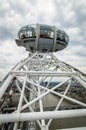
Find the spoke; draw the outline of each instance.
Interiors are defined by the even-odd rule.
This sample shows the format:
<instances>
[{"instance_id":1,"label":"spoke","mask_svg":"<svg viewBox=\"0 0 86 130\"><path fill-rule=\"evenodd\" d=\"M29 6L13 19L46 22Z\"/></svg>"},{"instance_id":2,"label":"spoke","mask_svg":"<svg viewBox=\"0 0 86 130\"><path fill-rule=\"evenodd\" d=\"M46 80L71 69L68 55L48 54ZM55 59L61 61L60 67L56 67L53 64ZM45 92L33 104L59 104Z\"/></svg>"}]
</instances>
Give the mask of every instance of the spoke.
<instances>
[{"instance_id":1,"label":"spoke","mask_svg":"<svg viewBox=\"0 0 86 130\"><path fill-rule=\"evenodd\" d=\"M62 103L62 102L64 99L64 97L61 97L61 98L55 109L55 111L57 111ZM72 81L70 81L63 95L66 95L69 89L71 82ZM53 119L50 119L47 124L48 128L49 127Z\"/></svg>"},{"instance_id":2,"label":"spoke","mask_svg":"<svg viewBox=\"0 0 86 130\"><path fill-rule=\"evenodd\" d=\"M22 91L18 84L18 81L16 81L16 84L19 91L21 94ZM29 110L32 112L34 112L33 108L30 106L28 106ZM41 129L41 124L39 120L36 120L36 121L38 124ZM26 103L27 105L28 101L25 96L24 94L24 100Z\"/></svg>"},{"instance_id":3,"label":"spoke","mask_svg":"<svg viewBox=\"0 0 86 130\"><path fill-rule=\"evenodd\" d=\"M28 107L28 106L32 104L38 100L42 98L46 95L50 93L50 91L51 93L53 89L54 90L58 88L58 87L62 85L69 80L70 80L70 78L61 83L57 85L50 90L49 88L48 91L39 96L33 100L31 101L27 104L22 107L22 111L23 110ZM37 84L32 83L35 85ZM39 86L40 88L40 85L36 85ZM29 81L28 81L29 83L31 82ZM46 87L46 89L47 89L47 88Z\"/></svg>"},{"instance_id":4,"label":"spoke","mask_svg":"<svg viewBox=\"0 0 86 130\"><path fill-rule=\"evenodd\" d=\"M27 76L26 74L24 81L21 93L18 106L17 111L18 115L20 113L22 105L24 93L26 85L27 77ZM12 130L17 130L18 124L18 122L15 122L14 127L14 129Z\"/></svg>"},{"instance_id":5,"label":"spoke","mask_svg":"<svg viewBox=\"0 0 86 130\"><path fill-rule=\"evenodd\" d=\"M86 104L81 102L77 100L62 94L55 91L52 91L57 88L72 78L73 77L69 78L70 79L66 80L58 85L57 84L54 88L50 89L47 88L37 84L35 84L29 81L28 82L33 84L34 85L42 88L48 91L44 93L45 94L40 96L42 96L46 95L46 93L50 93L50 92L58 96L63 97L65 98L63 99L65 99L72 102L80 105L84 107L86 107ZM37 98L36 100L38 100ZM56 87L56 88L55 89L55 87ZM41 98L42 98L43 97L41 97Z\"/></svg>"}]
</instances>

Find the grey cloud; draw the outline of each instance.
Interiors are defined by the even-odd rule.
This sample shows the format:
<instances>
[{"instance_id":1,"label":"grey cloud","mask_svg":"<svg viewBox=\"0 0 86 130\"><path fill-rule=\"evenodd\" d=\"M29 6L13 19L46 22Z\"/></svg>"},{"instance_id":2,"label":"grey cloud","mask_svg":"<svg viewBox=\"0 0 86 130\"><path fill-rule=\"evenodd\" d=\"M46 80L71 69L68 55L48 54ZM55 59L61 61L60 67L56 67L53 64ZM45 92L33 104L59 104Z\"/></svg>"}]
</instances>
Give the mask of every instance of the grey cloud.
<instances>
[{"instance_id":1,"label":"grey cloud","mask_svg":"<svg viewBox=\"0 0 86 130\"><path fill-rule=\"evenodd\" d=\"M0 26L0 40L13 39L14 37L14 36L13 32L11 28L7 28L7 26Z\"/></svg>"},{"instance_id":2,"label":"grey cloud","mask_svg":"<svg viewBox=\"0 0 86 130\"><path fill-rule=\"evenodd\" d=\"M17 33L18 29L18 26L20 30L21 26L24 26L23 22L24 23L30 22L27 20L26 22L25 20L25 16L26 18L27 14L31 13L31 11L28 6L28 8L25 7L26 4L33 4L35 1L35 0L32 2L31 0L29 1L27 0L27 3L25 3L25 5L20 1L13 0L15 1L8 0L8 4L6 1L6 3L2 2L2 5L0 9L0 40L12 39L16 37L18 32ZM4 8L3 9L4 5L9 5L7 6ZM20 15L20 18L19 17L18 15ZM29 17L27 18L29 19ZM18 25L19 23L19 27ZM21 21L20 19L21 18Z\"/></svg>"},{"instance_id":3,"label":"grey cloud","mask_svg":"<svg viewBox=\"0 0 86 130\"><path fill-rule=\"evenodd\" d=\"M68 46L65 50L65 51L69 49L70 51L72 48L72 54L79 56L81 57L79 58L85 58L86 56L85 50L84 52L83 49L78 51L76 49L73 53L73 49L74 47L80 45L84 47L82 48L86 48L86 42L85 44L86 38L86 14L85 12L86 6L83 2L83 0L62 0L52 0L48 1L51 2L53 1L53 5L51 6L54 6L55 11L50 17L50 12L48 18L48 13L45 13L49 11L48 6L46 10L42 8L42 11L41 9L42 5L41 3L40 5L40 9L37 9L40 0L17 0L7 0L8 4L9 5L4 8L0 8L0 43L3 43L3 40L7 40L10 39L14 40L16 38L18 29L19 29L23 26L29 23L40 22L38 23L47 24L51 19L50 23L53 25L59 25L59 28L63 30L68 30L71 28L78 28L79 32L74 36L76 34L69 32L71 33L70 35L68 34L70 37L70 41ZM8 61L5 65L4 62L0 61L1 66L0 66L1 68L5 68L5 66L9 67L9 59ZM67 16L71 15L70 13L72 10L74 13L73 17L70 17L70 18L68 21ZM69 8L70 12L67 12L65 14L65 9ZM6 53L6 54L8 58L11 54L9 53ZM4 4L2 5L7 4L3 2L2 3ZM15 57L12 54L13 58ZM19 60L14 59L16 60L15 62ZM45 0L45 4L46 4L46 0ZM79 3L81 2L82 4ZM5 54L4 55L6 58ZM17 54L16 57L18 56ZM42 1L40 2L42 3ZM14 49L13 51L15 51ZM22 3L23 2L25 3ZM63 51L62 52L63 54ZM71 59L72 61L72 58Z\"/></svg>"},{"instance_id":4,"label":"grey cloud","mask_svg":"<svg viewBox=\"0 0 86 130\"><path fill-rule=\"evenodd\" d=\"M65 0L67 1L64 0L64 2L62 1L57 1L59 0L55 1L55 5L56 13L55 21L60 21L58 22L62 25L60 26L64 28L76 27L80 28L80 35L83 35L83 37L86 37L85 32L86 24L85 20L86 22L86 12L85 14L86 10L85 12L86 8L86 4L83 3L83 1L81 0L80 1L76 0L77 1L73 0L69 1ZM65 8L66 8L70 5L71 5L70 8L70 10L74 12L74 14L73 18L70 19L70 21L67 21L66 18L69 14L70 16L70 12L67 12L67 13L64 17L64 13L62 12L65 12ZM80 2L82 3L84 4L79 5L81 4L77 4Z\"/></svg>"},{"instance_id":5,"label":"grey cloud","mask_svg":"<svg viewBox=\"0 0 86 130\"><path fill-rule=\"evenodd\" d=\"M10 11L8 9L2 10L4 9L0 8L0 19L2 17L6 17L7 16L7 12Z\"/></svg>"},{"instance_id":6,"label":"grey cloud","mask_svg":"<svg viewBox=\"0 0 86 130\"><path fill-rule=\"evenodd\" d=\"M60 0L61 1L58 0L53 2L56 2L54 3L56 12L55 16L57 16L53 19L56 21L60 21L59 22L61 25L61 27L67 27L67 28L75 26L74 25L74 24L71 18L70 22L69 20L68 22L66 19L66 16L68 16L69 14L70 16L69 12L66 12L66 13L64 17L65 8L68 8L69 5L67 4L72 2L71 1L67 1L67 3L65 3L65 0L64 1Z\"/></svg>"},{"instance_id":7,"label":"grey cloud","mask_svg":"<svg viewBox=\"0 0 86 130\"><path fill-rule=\"evenodd\" d=\"M23 18L30 12L32 11L30 10L29 6L33 6L34 7L34 11L35 9L37 4L37 0L28 0L30 1L26 0L25 2L20 1L22 0L15 1L17 0L11 1L13 0L7 0L9 1L10 9L11 10L12 10L16 13L21 15ZM27 5L27 6L26 7L26 5Z\"/></svg>"},{"instance_id":8,"label":"grey cloud","mask_svg":"<svg viewBox=\"0 0 86 130\"><path fill-rule=\"evenodd\" d=\"M80 57L86 58L86 52L81 51L79 52L75 52L74 54ZM85 58L85 60L86 60L86 59Z\"/></svg>"},{"instance_id":9,"label":"grey cloud","mask_svg":"<svg viewBox=\"0 0 86 130\"><path fill-rule=\"evenodd\" d=\"M86 2L85 3L83 1L78 1L77 0L73 3L74 5L73 5L73 9L74 9L76 16L76 19L77 21L76 22L77 22L77 25L80 28L80 35L82 35L85 41L86 40ZM77 2L79 2L77 3ZM78 4L78 3L80 3Z\"/></svg>"},{"instance_id":10,"label":"grey cloud","mask_svg":"<svg viewBox=\"0 0 86 130\"><path fill-rule=\"evenodd\" d=\"M22 15L25 15L26 14L26 10L24 6L25 5L22 5L20 1L14 1L16 0L13 1L9 0L10 10L12 10L16 13L18 14L18 13Z\"/></svg>"},{"instance_id":11,"label":"grey cloud","mask_svg":"<svg viewBox=\"0 0 86 130\"><path fill-rule=\"evenodd\" d=\"M35 7L33 8L35 8L39 1L40 0L29 0L29 3ZM28 0L27 1L28 3Z\"/></svg>"},{"instance_id":12,"label":"grey cloud","mask_svg":"<svg viewBox=\"0 0 86 130\"><path fill-rule=\"evenodd\" d=\"M0 68L4 68L5 69L9 67L9 63L7 64L6 62L6 65L3 61L3 63L0 63ZM10 66L11 66L11 65L10 64Z\"/></svg>"},{"instance_id":13,"label":"grey cloud","mask_svg":"<svg viewBox=\"0 0 86 130\"><path fill-rule=\"evenodd\" d=\"M83 24L84 21L86 21L86 1L84 4L84 2L80 0L80 1L77 0L73 2L73 8L76 14L77 21L78 25L82 26L80 25ZM78 3L79 3L79 4L78 5ZM80 5L80 3L81 3L81 4Z\"/></svg>"}]
</instances>

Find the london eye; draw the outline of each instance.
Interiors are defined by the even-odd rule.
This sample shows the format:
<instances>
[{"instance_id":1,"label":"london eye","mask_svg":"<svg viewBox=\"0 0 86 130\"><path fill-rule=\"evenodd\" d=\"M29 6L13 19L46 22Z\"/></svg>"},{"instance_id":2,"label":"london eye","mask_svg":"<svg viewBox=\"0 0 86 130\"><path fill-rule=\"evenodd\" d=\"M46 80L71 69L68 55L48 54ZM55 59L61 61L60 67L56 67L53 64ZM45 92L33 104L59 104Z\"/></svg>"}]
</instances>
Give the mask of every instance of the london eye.
<instances>
[{"instance_id":1,"label":"london eye","mask_svg":"<svg viewBox=\"0 0 86 130\"><path fill-rule=\"evenodd\" d=\"M74 67L60 60L55 56L53 52L57 52L66 48L69 42L69 37L66 33L66 32L54 26L38 24L34 24L36 25L27 25L21 28L18 33L18 36L15 41L16 41L17 45L20 46L25 47L25 49L30 52L29 53L28 57L22 60L16 65L11 70L5 77L2 81L0 85L0 130L54 130L61 129L70 130L74 128L81 128L81 130L84 126L86 130L86 102L85 98L86 92L86 75Z\"/></svg>"},{"instance_id":2,"label":"london eye","mask_svg":"<svg viewBox=\"0 0 86 130\"><path fill-rule=\"evenodd\" d=\"M35 51L42 52L54 52L59 51L65 48L68 44L69 40L69 36L62 30L61 30L54 26L45 25L39 24L35 24L37 25L27 25L21 28L18 33L18 39L16 39L16 42L18 46L23 46L28 50L32 52L37 52Z\"/></svg>"}]
</instances>

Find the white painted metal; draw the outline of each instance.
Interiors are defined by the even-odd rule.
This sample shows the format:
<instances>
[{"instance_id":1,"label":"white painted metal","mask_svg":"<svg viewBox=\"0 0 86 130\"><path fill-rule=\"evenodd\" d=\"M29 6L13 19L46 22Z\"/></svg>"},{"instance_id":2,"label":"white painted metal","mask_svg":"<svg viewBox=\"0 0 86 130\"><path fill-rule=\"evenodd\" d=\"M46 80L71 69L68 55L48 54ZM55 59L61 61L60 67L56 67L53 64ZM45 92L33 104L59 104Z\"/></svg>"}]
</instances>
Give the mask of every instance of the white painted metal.
<instances>
[{"instance_id":1,"label":"white painted metal","mask_svg":"<svg viewBox=\"0 0 86 130\"><path fill-rule=\"evenodd\" d=\"M55 77L57 76L64 77L77 76L80 75L74 72L67 72L63 73L65 72L61 73L63 72L59 73L55 71L51 72L52 71L36 71L38 72L34 71L20 71L22 72L18 71L11 71L11 74L22 75L20 76L27 74L29 74L31 76L39 76L37 77L41 76L39 77L43 76L41 77L45 76L49 76L50 78L50 76Z\"/></svg>"},{"instance_id":2,"label":"white painted metal","mask_svg":"<svg viewBox=\"0 0 86 130\"><path fill-rule=\"evenodd\" d=\"M13 78L12 74L11 76L10 74L5 81L0 88L0 99L1 99L7 88L9 84Z\"/></svg>"},{"instance_id":3,"label":"white painted metal","mask_svg":"<svg viewBox=\"0 0 86 130\"><path fill-rule=\"evenodd\" d=\"M51 89L47 91L33 100L31 101L27 104L22 107L22 111L23 110L28 107L28 106L32 104L38 100L40 100L40 99L48 94L53 90L57 88L69 80L68 78L67 80L66 80L58 85L57 85Z\"/></svg>"},{"instance_id":4,"label":"white painted metal","mask_svg":"<svg viewBox=\"0 0 86 130\"><path fill-rule=\"evenodd\" d=\"M86 89L86 82L85 82L78 77L75 77L76 80L81 84L82 84L85 89Z\"/></svg>"},{"instance_id":5,"label":"white painted metal","mask_svg":"<svg viewBox=\"0 0 86 130\"><path fill-rule=\"evenodd\" d=\"M50 118L55 119L61 119L65 118L78 117L82 117L82 116L86 117L86 109L79 109L77 110L68 110L60 111L56 111L52 112L54 111L40 112L26 113L21 113L9 114L5 114L1 115L0 113L0 120L1 124L3 122L13 122L18 121L16 122L20 121L24 121L35 120L48 119L52 119Z\"/></svg>"},{"instance_id":6,"label":"white painted metal","mask_svg":"<svg viewBox=\"0 0 86 130\"><path fill-rule=\"evenodd\" d=\"M44 87L34 83L31 84L35 84L33 85L37 86L49 91L49 92L47 92L36 99L35 98L36 101L46 95L50 92L54 94L58 96L63 97L63 98L75 103L80 105L86 107L86 104L72 98L66 96L60 93L53 91L51 90L53 89L48 89ZM62 86L60 85L66 82L64 82L62 83L57 87ZM23 107L22 109L25 109L26 107L25 108ZM30 81L27 82L32 83ZM69 79L68 78L68 80L69 80ZM67 80L66 79L66 81L67 81ZM55 87L56 89L56 86Z\"/></svg>"},{"instance_id":7,"label":"white painted metal","mask_svg":"<svg viewBox=\"0 0 86 130\"><path fill-rule=\"evenodd\" d=\"M21 109L23 100L25 88L26 87L27 75L25 75L25 77L22 90L21 92L21 96L20 97L18 106L17 111L18 115L21 111ZM17 121L14 126L14 130L17 130L18 125Z\"/></svg>"},{"instance_id":8,"label":"white painted metal","mask_svg":"<svg viewBox=\"0 0 86 130\"><path fill-rule=\"evenodd\" d=\"M55 110L56 112L58 110L64 98L62 97L59 101L59 102L56 107ZM68 91L71 83L72 82L70 82L67 87L64 93L65 96ZM50 119L47 124L48 126L49 127L53 119Z\"/></svg>"},{"instance_id":9,"label":"white painted metal","mask_svg":"<svg viewBox=\"0 0 86 130\"><path fill-rule=\"evenodd\" d=\"M54 41L53 52L55 49L56 43L57 31L56 27L55 26L53 27L54 33Z\"/></svg>"},{"instance_id":10,"label":"white painted metal","mask_svg":"<svg viewBox=\"0 0 86 130\"><path fill-rule=\"evenodd\" d=\"M8 114L0 114L0 123L9 122L13 122L15 123L14 128L13 130L17 130L19 121L31 121L36 120L37 123L40 129L41 130L49 130L49 128L53 119L59 119L77 117L86 117L86 105L85 103L71 97L67 96L67 93L71 85L72 78L73 79L74 79L79 83L81 84L83 88L86 88L86 83L81 77L85 77L83 79L85 79L86 78L84 74L83 76L83 73L79 71L67 64L63 62L58 60L53 53L45 54L40 54L37 52L34 54L31 53L27 58L23 60L12 69L9 73L7 78L4 82L0 88L0 98L2 98L5 92L8 87L10 82L12 81L13 77L17 77L16 78L15 82L20 94L20 98L18 102L18 106L16 110L12 113ZM44 108L43 98L45 98L45 97L50 94L51 94L60 98L59 102L56 105L53 111L45 111ZM83 107L83 109L71 110L61 110L60 112L59 108L63 102L64 100L68 101L71 103L77 104ZM50 83L56 80L59 81L59 77L60 79L60 83L50 88ZM63 92L63 93L58 92L58 90L63 84L67 84L65 85L67 86ZM26 91L31 94L30 95L29 101L26 97L25 92ZM38 104L39 111L37 113L36 111L36 107L34 107ZM44 81L47 82L46 86L41 85L42 81L43 83ZM23 87L22 88L18 85L20 81ZM50 119L49 120L46 124L46 119ZM23 101L25 101L25 103L23 106ZM23 111L28 110L27 113ZM31 123L34 124L34 122ZM29 83L29 87L28 85Z\"/></svg>"},{"instance_id":11,"label":"white painted metal","mask_svg":"<svg viewBox=\"0 0 86 130\"><path fill-rule=\"evenodd\" d=\"M16 81L17 86L20 93L22 92L21 89L18 84L18 81ZM34 112L33 108L30 106L28 106L31 112ZM24 94L24 100L27 104L28 102L28 101L25 96ZM41 125L39 121L37 119L36 123L37 122L40 128L41 128Z\"/></svg>"},{"instance_id":12,"label":"white painted metal","mask_svg":"<svg viewBox=\"0 0 86 130\"><path fill-rule=\"evenodd\" d=\"M43 112L43 106L42 99L39 100L40 111ZM44 128L45 126L45 120L41 120L41 123ZM38 88L38 96L42 95L41 94L40 88Z\"/></svg>"},{"instance_id":13,"label":"white painted metal","mask_svg":"<svg viewBox=\"0 0 86 130\"><path fill-rule=\"evenodd\" d=\"M38 43L40 31L39 33L40 30L40 27L38 23L36 26L36 50L38 50Z\"/></svg>"},{"instance_id":14,"label":"white painted metal","mask_svg":"<svg viewBox=\"0 0 86 130\"><path fill-rule=\"evenodd\" d=\"M70 128L62 129L58 129L59 130L86 130L86 127L78 127L76 128ZM56 129L56 130L57 130L57 129Z\"/></svg>"}]
</instances>

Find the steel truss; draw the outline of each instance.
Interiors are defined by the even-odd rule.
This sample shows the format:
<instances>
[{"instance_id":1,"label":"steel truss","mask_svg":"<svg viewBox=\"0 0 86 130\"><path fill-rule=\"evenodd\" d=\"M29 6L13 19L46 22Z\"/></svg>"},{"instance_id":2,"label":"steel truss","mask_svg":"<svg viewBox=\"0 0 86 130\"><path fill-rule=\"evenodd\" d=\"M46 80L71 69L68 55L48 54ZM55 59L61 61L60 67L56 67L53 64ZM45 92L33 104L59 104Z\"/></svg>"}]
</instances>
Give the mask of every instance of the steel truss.
<instances>
[{"instance_id":1,"label":"steel truss","mask_svg":"<svg viewBox=\"0 0 86 130\"><path fill-rule=\"evenodd\" d=\"M86 102L82 102L82 101L72 97L72 96L68 94L71 89L72 84L74 81L74 84L78 83L85 91L86 87L86 75L81 72L75 68L61 61L52 53L48 53L44 54L36 52L37 53L30 53L28 57L25 59L19 62L7 75L3 80L1 84L0 91L0 98L1 104L0 113L1 111L0 117L0 121L1 127L2 127L4 123L13 122L13 130L26 130L26 129L22 127L19 128L19 123L23 124L26 122L28 130L34 128L34 130L35 130L35 125L36 123L40 130L49 130L53 119L63 119L75 117L86 117ZM9 104L7 108L7 99L9 96L6 97L4 96L7 90L8 96L9 94L11 99L15 95L13 86L12 84L14 83L16 87L19 92L19 96L17 105L16 105L14 110L12 112L8 113L3 112L3 108L8 110L11 108ZM47 100L48 96L49 95L50 95L52 99L52 95L55 96L55 101L54 105L51 103L50 104L46 101L52 102L53 101L51 99ZM69 108L65 106L65 107L62 105L65 100L70 106ZM72 109L71 106L77 106L80 108L78 109L77 108ZM55 84L49 85L54 82L58 82ZM56 99L58 99L58 101L56 104ZM49 105L51 104L52 104L53 108ZM49 110L46 110L48 106ZM65 109L69 109L70 110L65 110ZM47 103L49 104L47 107ZM59 90L62 89L61 91ZM63 106L62 108L60 107ZM49 109L51 108L52 110Z\"/></svg>"}]
</instances>

